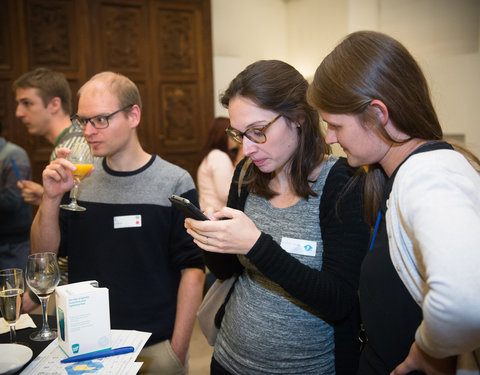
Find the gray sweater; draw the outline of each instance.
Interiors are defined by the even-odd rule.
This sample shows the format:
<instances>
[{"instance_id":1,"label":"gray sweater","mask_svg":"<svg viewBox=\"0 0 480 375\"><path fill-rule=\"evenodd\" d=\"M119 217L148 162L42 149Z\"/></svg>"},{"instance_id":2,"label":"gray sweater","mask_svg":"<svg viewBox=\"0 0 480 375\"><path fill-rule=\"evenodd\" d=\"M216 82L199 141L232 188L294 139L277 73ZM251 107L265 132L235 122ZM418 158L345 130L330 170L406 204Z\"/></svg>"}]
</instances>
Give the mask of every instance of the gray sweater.
<instances>
[{"instance_id":1,"label":"gray sweater","mask_svg":"<svg viewBox=\"0 0 480 375\"><path fill-rule=\"evenodd\" d=\"M336 161L332 157L314 185L319 197L310 197L308 201L302 200L288 209L275 209L266 201L250 194L244 189L239 199L236 182L232 184L228 206L244 210L252 218L262 231L261 237L245 257L229 256L219 254L205 253L207 265L216 276L223 279L235 272L242 273L228 304L214 353L215 359L232 374L272 374L276 373L355 374L358 358L356 293L360 263L364 256L368 241L368 229L363 221L359 186L344 194L343 190L352 173L344 159ZM292 253L297 249L314 243L316 247L314 256ZM288 238L312 241L303 243ZM240 164L237 169L234 181L238 178ZM338 202L339 195L344 197Z\"/></svg>"}]
</instances>

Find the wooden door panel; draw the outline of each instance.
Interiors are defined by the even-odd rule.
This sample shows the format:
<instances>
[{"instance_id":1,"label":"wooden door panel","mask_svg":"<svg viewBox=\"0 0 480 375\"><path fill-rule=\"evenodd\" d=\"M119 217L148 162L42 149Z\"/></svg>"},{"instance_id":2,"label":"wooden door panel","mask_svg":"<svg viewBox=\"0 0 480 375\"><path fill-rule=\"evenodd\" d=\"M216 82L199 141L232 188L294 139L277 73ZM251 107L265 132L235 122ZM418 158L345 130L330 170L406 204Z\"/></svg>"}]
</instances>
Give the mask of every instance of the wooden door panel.
<instances>
[{"instance_id":1,"label":"wooden door panel","mask_svg":"<svg viewBox=\"0 0 480 375\"><path fill-rule=\"evenodd\" d=\"M175 83L165 82L160 84L159 90L164 110L161 122L162 126L161 134L165 134L162 140L167 153L173 150L177 152L198 151L201 135L198 116L199 112L199 91L196 82L177 82Z\"/></svg>"},{"instance_id":2,"label":"wooden door panel","mask_svg":"<svg viewBox=\"0 0 480 375\"><path fill-rule=\"evenodd\" d=\"M156 126L155 133L155 138L159 143L165 158L185 168L194 176L196 159L204 141L206 131L213 119L213 89L211 45L210 1L164 1L158 0L151 3L151 13L152 44L155 51L153 55L153 78L161 108L160 112L154 114Z\"/></svg>"},{"instance_id":3,"label":"wooden door panel","mask_svg":"<svg viewBox=\"0 0 480 375\"><path fill-rule=\"evenodd\" d=\"M31 0L25 2L25 29L27 37L28 65L30 70L40 66L47 66L55 70L62 71L77 71L79 66L78 45L79 41L75 37L75 33L78 28L75 17L76 13L75 0Z\"/></svg>"},{"instance_id":4,"label":"wooden door panel","mask_svg":"<svg viewBox=\"0 0 480 375\"><path fill-rule=\"evenodd\" d=\"M148 19L145 1L102 1L94 0L89 2L91 18L90 26L92 31L91 42L95 52L92 61L95 68L92 74L108 70L119 72L133 79L141 77L144 79L148 71L147 47L148 41L147 25Z\"/></svg>"}]
</instances>

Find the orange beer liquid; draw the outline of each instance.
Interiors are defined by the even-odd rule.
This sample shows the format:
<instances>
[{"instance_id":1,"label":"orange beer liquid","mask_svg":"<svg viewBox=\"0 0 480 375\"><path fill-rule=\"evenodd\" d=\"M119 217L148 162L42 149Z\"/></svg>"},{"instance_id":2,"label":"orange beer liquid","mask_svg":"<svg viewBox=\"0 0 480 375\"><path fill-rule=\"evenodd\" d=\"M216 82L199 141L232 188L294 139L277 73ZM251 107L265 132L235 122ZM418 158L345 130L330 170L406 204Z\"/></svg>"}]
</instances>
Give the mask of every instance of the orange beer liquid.
<instances>
[{"instance_id":1,"label":"orange beer liquid","mask_svg":"<svg viewBox=\"0 0 480 375\"><path fill-rule=\"evenodd\" d=\"M73 164L76 166L77 170L71 172L74 178L77 178L78 180L82 180L86 174L90 171L93 166L93 164L75 163Z\"/></svg>"}]
</instances>

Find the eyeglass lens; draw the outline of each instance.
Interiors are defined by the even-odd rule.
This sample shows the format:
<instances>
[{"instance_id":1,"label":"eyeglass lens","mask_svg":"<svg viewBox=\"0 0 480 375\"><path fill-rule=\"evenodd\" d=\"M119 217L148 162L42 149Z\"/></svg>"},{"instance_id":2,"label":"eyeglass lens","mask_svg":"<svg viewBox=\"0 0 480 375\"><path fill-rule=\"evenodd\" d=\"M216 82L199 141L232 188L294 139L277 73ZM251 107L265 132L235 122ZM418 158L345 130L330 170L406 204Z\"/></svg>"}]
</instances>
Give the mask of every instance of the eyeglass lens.
<instances>
[{"instance_id":1,"label":"eyeglass lens","mask_svg":"<svg viewBox=\"0 0 480 375\"><path fill-rule=\"evenodd\" d=\"M269 126L276 122L282 115L278 115L277 117L261 128L252 128L248 129L243 133L235 129L228 127L225 131L230 138L239 144L243 144L243 137L245 136L251 141L255 143L261 144L266 142L267 138L266 137L265 132Z\"/></svg>"}]
</instances>

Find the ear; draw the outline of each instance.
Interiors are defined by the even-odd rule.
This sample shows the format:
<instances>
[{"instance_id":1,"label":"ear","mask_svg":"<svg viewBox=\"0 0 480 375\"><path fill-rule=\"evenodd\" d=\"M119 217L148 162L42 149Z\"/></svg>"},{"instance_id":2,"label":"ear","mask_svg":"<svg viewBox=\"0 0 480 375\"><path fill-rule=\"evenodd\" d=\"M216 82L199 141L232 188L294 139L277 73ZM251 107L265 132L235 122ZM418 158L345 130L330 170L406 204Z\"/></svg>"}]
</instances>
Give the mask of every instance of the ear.
<instances>
[{"instance_id":1,"label":"ear","mask_svg":"<svg viewBox=\"0 0 480 375\"><path fill-rule=\"evenodd\" d=\"M378 119L379 119L384 126L388 123L389 119L389 115L388 110L386 106L382 101L376 99L371 101L370 105Z\"/></svg>"},{"instance_id":2,"label":"ear","mask_svg":"<svg viewBox=\"0 0 480 375\"><path fill-rule=\"evenodd\" d=\"M61 100L59 97L55 97L51 99L47 106L51 112L53 114L57 113L60 111L62 111L62 105Z\"/></svg>"},{"instance_id":3,"label":"ear","mask_svg":"<svg viewBox=\"0 0 480 375\"><path fill-rule=\"evenodd\" d=\"M303 124L305 120L305 119L306 118L302 117L300 118L296 121L292 121L292 123L297 127L295 128L300 128Z\"/></svg>"},{"instance_id":4,"label":"ear","mask_svg":"<svg viewBox=\"0 0 480 375\"><path fill-rule=\"evenodd\" d=\"M128 114L129 117L131 122L131 127L134 128L138 127L141 117L141 111L138 105L133 105Z\"/></svg>"}]
</instances>

